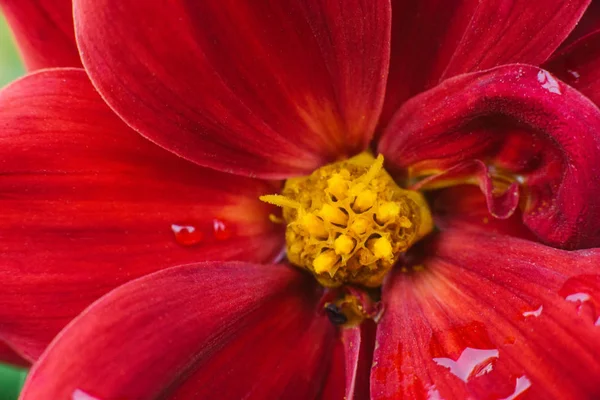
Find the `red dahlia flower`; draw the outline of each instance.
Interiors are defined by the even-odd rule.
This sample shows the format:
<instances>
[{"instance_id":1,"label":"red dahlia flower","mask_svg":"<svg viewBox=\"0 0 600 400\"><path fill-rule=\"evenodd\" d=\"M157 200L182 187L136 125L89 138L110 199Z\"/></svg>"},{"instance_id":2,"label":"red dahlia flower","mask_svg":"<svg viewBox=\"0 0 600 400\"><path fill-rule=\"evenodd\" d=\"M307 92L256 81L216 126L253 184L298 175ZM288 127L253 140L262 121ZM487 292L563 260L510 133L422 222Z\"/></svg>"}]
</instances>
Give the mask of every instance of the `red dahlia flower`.
<instances>
[{"instance_id":1,"label":"red dahlia flower","mask_svg":"<svg viewBox=\"0 0 600 400\"><path fill-rule=\"evenodd\" d=\"M600 398L600 249L600 191L600 34L594 9L584 16L586 23L563 44L587 8L590 0L504 0L462 1L404 0L192 1L74 0L73 31L67 1L1 0L30 68L55 67L31 73L0 91L1 179L0 338L35 363L21 398L25 399L275 398L478 399Z\"/></svg>"}]
</instances>

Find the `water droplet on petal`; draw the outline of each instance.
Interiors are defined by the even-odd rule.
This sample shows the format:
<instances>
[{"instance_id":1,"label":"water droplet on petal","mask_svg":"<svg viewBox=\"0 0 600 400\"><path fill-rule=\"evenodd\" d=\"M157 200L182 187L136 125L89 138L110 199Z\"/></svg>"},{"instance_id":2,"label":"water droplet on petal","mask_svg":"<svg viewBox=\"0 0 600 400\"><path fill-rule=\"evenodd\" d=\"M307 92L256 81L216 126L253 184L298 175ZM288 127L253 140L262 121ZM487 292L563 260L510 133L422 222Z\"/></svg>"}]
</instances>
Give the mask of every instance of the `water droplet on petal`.
<instances>
[{"instance_id":1,"label":"water droplet on petal","mask_svg":"<svg viewBox=\"0 0 600 400\"><path fill-rule=\"evenodd\" d=\"M433 358L434 362L439 365L450 369L450 372L466 383L475 370L476 368L480 371L488 367L492 358L499 358L499 353L497 349L477 349L468 347L465 348L456 361L449 358Z\"/></svg>"},{"instance_id":2,"label":"water droplet on petal","mask_svg":"<svg viewBox=\"0 0 600 400\"><path fill-rule=\"evenodd\" d=\"M427 395L427 400L443 400L443 399L440 393L437 389L435 385L430 385L432 386L428 386Z\"/></svg>"},{"instance_id":3,"label":"water droplet on petal","mask_svg":"<svg viewBox=\"0 0 600 400\"><path fill-rule=\"evenodd\" d=\"M233 233L232 228L223 221L219 219L213 219L213 235L215 239L220 240L226 240L232 237Z\"/></svg>"},{"instance_id":4,"label":"water droplet on petal","mask_svg":"<svg viewBox=\"0 0 600 400\"><path fill-rule=\"evenodd\" d=\"M204 238L204 234L196 227L192 225L180 224L172 224L171 229L175 236L177 243L184 246L192 246L201 243Z\"/></svg>"},{"instance_id":5,"label":"water droplet on petal","mask_svg":"<svg viewBox=\"0 0 600 400\"><path fill-rule=\"evenodd\" d=\"M475 375L475 377L479 377L489 373L493 370L494 367L492 363L489 363L486 365L478 371Z\"/></svg>"},{"instance_id":6,"label":"water droplet on petal","mask_svg":"<svg viewBox=\"0 0 600 400\"><path fill-rule=\"evenodd\" d=\"M552 93L557 94L561 94L560 86L558 82L549 72L544 70L539 70L537 77L538 81L542 86L545 89Z\"/></svg>"},{"instance_id":7,"label":"water droplet on petal","mask_svg":"<svg viewBox=\"0 0 600 400\"><path fill-rule=\"evenodd\" d=\"M600 275L582 275L568 279L558 293L567 301L574 304L578 316L582 318L587 319L594 325L599 325L600 315Z\"/></svg>"},{"instance_id":8,"label":"water droplet on petal","mask_svg":"<svg viewBox=\"0 0 600 400\"><path fill-rule=\"evenodd\" d=\"M565 300L576 304L576 309L579 316L588 315L594 321L596 317L596 311L594 305L591 301L591 297L588 293L582 292L577 292L579 293L574 293L565 297Z\"/></svg>"},{"instance_id":9,"label":"water droplet on petal","mask_svg":"<svg viewBox=\"0 0 600 400\"><path fill-rule=\"evenodd\" d=\"M515 399L521 394L527 390L531 387L531 381L524 375L522 376L517 378L516 380L515 389L513 393L509 396L505 398L501 399L502 400L513 400Z\"/></svg>"},{"instance_id":10,"label":"water droplet on petal","mask_svg":"<svg viewBox=\"0 0 600 400\"><path fill-rule=\"evenodd\" d=\"M580 76L580 73L574 70L568 69L567 72L573 79L574 84L575 83L579 80Z\"/></svg>"},{"instance_id":11,"label":"water droplet on petal","mask_svg":"<svg viewBox=\"0 0 600 400\"><path fill-rule=\"evenodd\" d=\"M541 314L543 310L543 306L540 306L539 308L533 311L526 311L521 314L525 317L529 317L531 316L535 317L539 317Z\"/></svg>"},{"instance_id":12,"label":"water droplet on petal","mask_svg":"<svg viewBox=\"0 0 600 400\"><path fill-rule=\"evenodd\" d=\"M92 396L80 389L76 389L72 394L71 400L100 400L102 399Z\"/></svg>"},{"instance_id":13,"label":"water droplet on petal","mask_svg":"<svg viewBox=\"0 0 600 400\"><path fill-rule=\"evenodd\" d=\"M565 300L572 302L584 302L589 300L590 298L589 294L585 293L575 293L565 297Z\"/></svg>"}]
</instances>

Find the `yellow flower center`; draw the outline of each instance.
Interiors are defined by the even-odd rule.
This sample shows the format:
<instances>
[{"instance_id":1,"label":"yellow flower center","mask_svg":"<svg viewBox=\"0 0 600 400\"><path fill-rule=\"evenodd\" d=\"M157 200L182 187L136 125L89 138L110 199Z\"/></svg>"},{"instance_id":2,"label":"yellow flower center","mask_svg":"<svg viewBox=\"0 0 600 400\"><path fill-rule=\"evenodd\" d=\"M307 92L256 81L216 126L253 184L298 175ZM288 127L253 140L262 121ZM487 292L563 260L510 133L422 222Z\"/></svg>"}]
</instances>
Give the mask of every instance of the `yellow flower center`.
<instances>
[{"instance_id":1,"label":"yellow flower center","mask_svg":"<svg viewBox=\"0 0 600 400\"><path fill-rule=\"evenodd\" d=\"M347 160L327 165L316 170L310 176L287 179L281 194L260 196L261 200L283 208L283 216L287 225L286 231L287 257L292 264L310 271L324 287L336 287L346 284L356 284L371 287L379 287L385 276L403 252L432 229L432 219L425 200L420 193L400 188L383 168L383 158L380 154L375 160L371 154L365 152Z\"/></svg>"}]
</instances>

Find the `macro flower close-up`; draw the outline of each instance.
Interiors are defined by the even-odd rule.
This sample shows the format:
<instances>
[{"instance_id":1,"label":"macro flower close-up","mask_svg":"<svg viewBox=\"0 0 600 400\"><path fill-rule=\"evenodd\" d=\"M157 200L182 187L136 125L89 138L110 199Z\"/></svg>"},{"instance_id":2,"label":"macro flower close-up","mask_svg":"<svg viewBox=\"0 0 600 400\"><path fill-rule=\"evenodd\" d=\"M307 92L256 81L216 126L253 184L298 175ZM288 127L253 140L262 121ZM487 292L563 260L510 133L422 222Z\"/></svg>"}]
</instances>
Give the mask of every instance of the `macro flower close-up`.
<instances>
[{"instance_id":1,"label":"macro flower close-up","mask_svg":"<svg viewBox=\"0 0 600 400\"><path fill-rule=\"evenodd\" d=\"M20 399L114 400L133 399L507 399L600 399L600 4L585 0L0 0L0 7L11 28L28 73L0 88L0 360L31 366Z\"/></svg>"}]
</instances>

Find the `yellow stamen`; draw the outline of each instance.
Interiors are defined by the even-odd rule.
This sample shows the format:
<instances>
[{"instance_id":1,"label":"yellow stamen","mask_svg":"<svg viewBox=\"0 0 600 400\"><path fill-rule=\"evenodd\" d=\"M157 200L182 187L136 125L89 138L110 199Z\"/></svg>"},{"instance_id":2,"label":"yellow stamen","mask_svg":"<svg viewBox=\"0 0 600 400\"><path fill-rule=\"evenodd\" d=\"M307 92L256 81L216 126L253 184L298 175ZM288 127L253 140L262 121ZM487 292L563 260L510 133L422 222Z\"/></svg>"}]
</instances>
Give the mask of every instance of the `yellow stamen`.
<instances>
[{"instance_id":1,"label":"yellow stamen","mask_svg":"<svg viewBox=\"0 0 600 400\"><path fill-rule=\"evenodd\" d=\"M262 195L260 200L283 207L283 216L287 224L286 232L287 256L290 263L310 271L323 286L330 287L352 284L374 287L380 286L385 276L403 252L432 229L432 220L425 200L421 194L398 187L383 167L384 158L380 155L375 159L367 152L347 160L324 166L308 176L287 179L281 195Z\"/></svg>"},{"instance_id":2,"label":"yellow stamen","mask_svg":"<svg viewBox=\"0 0 600 400\"><path fill-rule=\"evenodd\" d=\"M346 179L340 174L335 174L327 180L327 187L330 193L335 196L337 200L342 200L346 198L346 194L348 190L348 183Z\"/></svg>"},{"instance_id":3,"label":"yellow stamen","mask_svg":"<svg viewBox=\"0 0 600 400\"><path fill-rule=\"evenodd\" d=\"M399 218L399 225L403 228L411 228L413 225L411 221L406 217L403 216Z\"/></svg>"},{"instance_id":4,"label":"yellow stamen","mask_svg":"<svg viewBox=\"0 0 600 400\"><path fill-rule=\"evenodd\" d=\"M303 207L298 202L291 199L285 196L279 195L263 195L258 198L262 201L276 206L283 207L287 207L295 209L299 209Z\"/></svg>"},{"instance_id":5,"label":"yellow stamen","mask_svg":"<svg viewBox=\"0 0 600 400\"><path fill-rule=\"evenodd\" d=\"M379 238L373 239L369 241L367 246L373 253L376 258L380 259L384 259L389 258L393 255L393 251L391 243L384 236Z\"/></svg>"},{"instance_id":6,"label":"yellow stamen","mask_svg":"<svg viewBox=\"0 0 600 400\"><path fill-rule=\"evenodd\" d=\"M328 238L328 233L324 226L323 221L313 214L307 214L302 217L302 223L307 230L311 236L318 238Z\"/></svg>"},{"instance_id":7,"label":"yellow stamen","mask_svg":"<svg viewBox=\"0 0 600 400\"><path fill-rule=\"evenodd\" d=\"M372 223L364 218L355 218L350 227L350 230L354 233L359 236L364 235L366 231L370 228L371 224Z\"/></svg>"},{"instance_id":8,"label":"yellow stamen","mask_svg":"<svg viewBox=\"0 0 600 400\"><path fill-rule=\"evenodd\" d=\"M349 235L341 234L334 242L334 249L337 255L345 255L350 254L356 244L354 240Z\"/></svg>"},{"instance_id":9,"label":"yellow stamen","mask_svg":"<svg viewBox=\"0 0 600 400\"><path fill-rule=\"evenodd\" d=\"M355 201L352 205L352 210L358 213L361 213L371 208L375 203L377 199L377 194L369 190L364 190L358 194Z\"/></svg>"},{"instance_id":10,"label":"yellow stamen","mask_svg":"<svg viewBox=\"0 0 600 400\"><path fill-rule=\"evenodd\" d=\"M383 167L383 164L384 160L383 155L379 154L378 156L370 167L366 174L365 174L359 178L359 181L362 182L367 183L373 180L381 171Z\"/></svg>"},{"instance_id":11,"label":"yellow stamen","mask_svg":"<svg viewBox=\"0 0 600 400\"><path fill-rule=\"evenodd\" d=\"M315 273L320 274L326 272L331 273L334 266L337 262L339 258L333 250L327 250L316 257L313 262L313 265Z\"/></svg>"},{"instance_id":12,"label":"yellow stamen","mask_svg":"<svg viewBox=\"0 0 600 400\"><path fill-rule=\"evenodd\" d=\"M321 217L325 220L330 222L334 224L343 225L345 226L348 220L348 215L341 211L340 209L329 204L324 204L321 209L319 213Z\"/></svg>"},{"instance_id":13,"label":"yellow stamen","mask_svg":"<svg viewBox=\"0 0 600 400\"><path fill-rule=\"evenodd\" d=\"M379 206L376 214L376 218L377 222L382 223L382 224L396 218L400 213L400 207L397 203L393 202L388 202ZM407 219L406 216L402 218Z\"/></svg>"}]
</instances>

